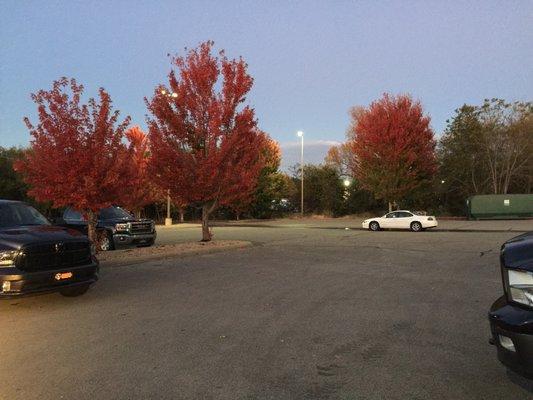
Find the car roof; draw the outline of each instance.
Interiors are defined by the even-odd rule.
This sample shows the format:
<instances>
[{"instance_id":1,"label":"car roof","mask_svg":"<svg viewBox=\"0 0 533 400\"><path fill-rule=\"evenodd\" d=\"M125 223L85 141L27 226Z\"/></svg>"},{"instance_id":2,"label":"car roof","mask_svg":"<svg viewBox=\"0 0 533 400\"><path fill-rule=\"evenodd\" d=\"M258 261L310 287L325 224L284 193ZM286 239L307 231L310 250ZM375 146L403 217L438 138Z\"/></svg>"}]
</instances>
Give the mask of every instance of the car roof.
<instances>
[{"instance_id":1,"label":"car roof","mask_svg":"<svg viewBox=\"0 0 533 400\"><path fill-rule=\"evenodd\" d=\"M113 204L114 205L111 205L107 207L102 208L103 211L103 209L114 208L123 208L122 206ZM79 211L74 208L69 206L70 207L66 207L64 211L69 210Z\"/></svg>"},{"instance_id":2,"label":"car roof","mask_svg":"<svg viewBox=\"0 0 533 400\"><path fill-rule=\"evenodd\" d=\"M13 200L4 199L0 199L0 204L4 204L17 203L21 203L21 201Z\"/></svg>"}]
</instances>

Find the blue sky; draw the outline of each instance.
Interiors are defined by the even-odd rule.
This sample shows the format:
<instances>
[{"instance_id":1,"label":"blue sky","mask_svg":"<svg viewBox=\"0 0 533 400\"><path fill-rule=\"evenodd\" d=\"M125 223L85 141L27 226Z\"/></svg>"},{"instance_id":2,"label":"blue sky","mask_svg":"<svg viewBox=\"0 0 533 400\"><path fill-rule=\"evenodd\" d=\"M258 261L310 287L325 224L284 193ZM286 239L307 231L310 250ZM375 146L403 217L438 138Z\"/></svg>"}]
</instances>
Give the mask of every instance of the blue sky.
<instances>
[{"instance_id":1,"label":"blue sky","mask_svg":"<svg viewBox=\"0 0 533 400\"><path fill-rule=\"evenodd\" d=\"M255 108L261 127L282 144L285 166L296 163L296 130L305 130L306 153L310 161L319 162L328 146L343 139L349 121L347 111L353 105L366 105L384 92L409 93L421 100L437 134L441 133L453 110L464 103L479 104L484 98L499 97L509 100L533 100L533 1L263 1L64 1L30 1L0 0L0 146L27 145L30 137L21 119L26 115L34 119L35 107L30 98L30 92L51 87L51 82L61 76L75 77L85 85L87 94L93 96L100 85L110 92L116 107L144 128L146 109L142 98L151 94L155 85L165 81L170 67L168 53L176 53L211 38L232 57L243 55L256 82L248 100Z\"/></svg>"}]
</instances>

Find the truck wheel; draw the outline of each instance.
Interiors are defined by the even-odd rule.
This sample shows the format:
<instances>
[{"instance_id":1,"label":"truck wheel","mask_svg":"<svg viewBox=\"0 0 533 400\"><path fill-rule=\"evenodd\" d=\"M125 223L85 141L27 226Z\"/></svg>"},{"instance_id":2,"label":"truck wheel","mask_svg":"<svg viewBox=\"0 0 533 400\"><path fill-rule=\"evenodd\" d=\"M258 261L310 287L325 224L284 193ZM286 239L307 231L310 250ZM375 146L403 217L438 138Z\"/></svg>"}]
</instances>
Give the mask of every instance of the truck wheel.
<instances>
[{"instance_id":1,"label":"truck wheel","mask_svg":"<svg viewBox=\"0 0 533 400\"><path fill-rule=\"evenodd\" d=\"M420 222L414 221L416 222L412 222L410 226L411 231L416 232L422 231L422 224Z\"/></svg>"},{"instance_id":2,"label":"truck wheel","mask_svg":"<svg viewBox=\"0 0 533 400\"><path fill-rule=\"evenodd\" d=\"M375 221L371 221L369 225L369 230L374 231L379 231L380 229L379 223Z\"/></svg>"},{"instance_id":3,"label":"truck wheel","mask_svg":"<svg viewBox=\"0 0 533 400\"><path fill-rule=\"evenodd\" d=\"M61 289L60 294L66 297L75 297L80 296L86 293L91 285L79 285L81 286L77 286L69 288Z\"/></svg>"},{"instance_id":4,"label":"truck wheel","mask_svg":"<svg viewBox=\"0 0 533 400\"><path fill-rule=\"evenodd\" d=\"M100 251L109 251L114 249L114 245L112 235L107 231L106 231L100 236L99 247Z\"/></svg>"}]
</instances>

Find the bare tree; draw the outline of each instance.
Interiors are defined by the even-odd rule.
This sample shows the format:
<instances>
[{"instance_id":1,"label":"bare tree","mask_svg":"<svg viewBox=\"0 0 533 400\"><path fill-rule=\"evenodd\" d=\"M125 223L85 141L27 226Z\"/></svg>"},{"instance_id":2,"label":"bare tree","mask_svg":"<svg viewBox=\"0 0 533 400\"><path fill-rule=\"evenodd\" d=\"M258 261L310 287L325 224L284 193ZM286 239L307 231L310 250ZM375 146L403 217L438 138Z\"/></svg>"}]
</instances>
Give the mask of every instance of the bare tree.
<instances>
[{"instance_id":1,"label":"bare tree","mask_svg":"<svg viewBox=\"0 0 533 400\"><path fill-rule=\"evenodd\" d=\"M533 169L533 104L520 102L508 103L499 99L488 99L480 106L465 105L458 109L453 119L449 122L446 130L439 144L439 158L441 165L440 171L449 191L457 191L463 198L470 195L487 193L504 194L511 192L526 193L531 192Z\"/></svg>"},{"instance_id":2,"label":"bare tree","mask_svg":"<svg viewBox=\"0 0 533 400\"><path fill-rule=\"evenodd\" d=\"M481 145L485 156L485 162L489 175L491 190L494 194L504 194L508 193L511 182L522 174L532 175L530 169L533 150L533 104L517 102L511 104L499 99L486 100L479 110L478 116L482 127Z\"/></svg>"}]
</instances>

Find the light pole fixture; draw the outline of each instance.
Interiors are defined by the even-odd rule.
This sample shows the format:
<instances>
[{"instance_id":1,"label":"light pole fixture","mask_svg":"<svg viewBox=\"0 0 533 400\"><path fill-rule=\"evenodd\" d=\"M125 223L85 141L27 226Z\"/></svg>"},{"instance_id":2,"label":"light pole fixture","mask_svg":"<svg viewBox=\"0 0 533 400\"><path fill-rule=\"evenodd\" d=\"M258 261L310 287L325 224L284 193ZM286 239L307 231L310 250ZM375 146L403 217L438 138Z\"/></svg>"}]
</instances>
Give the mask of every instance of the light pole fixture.
<instances>
[{"instance_id":1,"label":"light pole fixture","mask_svg":"<svg viewBox=\"0 0 533 400\"><path fill-rule=\"evenodd\" d=\"M304 132L300 130L300 131L297 132L297 136L301 138L301 155L300 159L301 179L301 215L303 218L304 214Z\"/></svg>"},{"instance_id":2,"label":"light pole fixture","mask_svg":"<svg viewBox=\"0 0 533 400\"><path fill-rule=\"evenodd\" d=\"M349 188L352 182L351 181L349 178L344 178L343 180L344 190L343 197L345 201L348 200L349 196Z\"/></svg>"}]
</instances>

